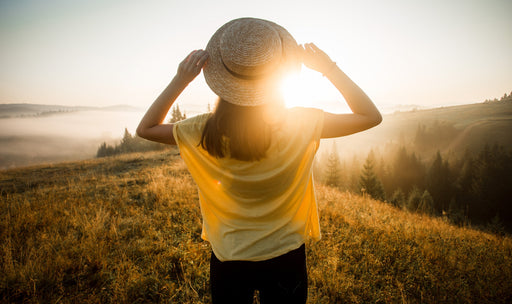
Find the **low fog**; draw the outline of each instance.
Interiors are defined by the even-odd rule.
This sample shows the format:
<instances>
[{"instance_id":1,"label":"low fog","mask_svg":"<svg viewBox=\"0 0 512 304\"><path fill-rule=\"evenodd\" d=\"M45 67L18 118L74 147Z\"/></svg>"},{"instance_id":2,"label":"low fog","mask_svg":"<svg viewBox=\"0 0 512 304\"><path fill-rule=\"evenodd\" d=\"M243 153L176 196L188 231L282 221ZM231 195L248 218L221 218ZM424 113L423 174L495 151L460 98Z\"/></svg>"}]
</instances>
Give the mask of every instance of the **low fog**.
<instances>
[{"instance_id":1,"label":"low fog","mask_svg":"<svg viewBox=\"0 0 512 304\"><path fill-rule=\"evenodd\" d=\"M433 156L437 150L444 154L463 154L467 149L477 152L486 144L498 144L512 148L510 109L510 102L494 102L492 103L478 104L396 113L384 115L384 120L379 126L360 133L333 140L323 140L317 155L317 161L325 161L334 150L341 159L352 162L356 159L363 161L371 150L383 155L397 147L404 147L426 160ZM22 116L4 111L0 117L0 169L47 163L94 158L101 143L113 145L120 142L126 127L132 135L144 113L144 110L131 110L80 110L72 112L54 112ZM418 147L419 134L424 137L424 147Z\"/></svg>"},{"instance_id":2,"label":"low fog","mask_svg":"<svg viewBox=\"0 0 512 304\"><path fill-rule=\"evenodd\" d=\"M134 134L137 125L144 113L140 112L128 111L122 112L93 110L95 111L81 111L66 113L57 113L50 115L6 118L0 119L0 169L62 161L87 159L95 157L98 146L103 142L112 143L118 142L122 137L126 127L130 133Z\"/></svg>"},{"instance_id":3,"label":"low fog","mask_svg":"<svg viewBox=\"0 0 512 304\"><path fill-rule=\"evenodd\" d=\"M125 127L133 135L144 111L113 111L87 110L89 111L59 112L48 115L37 115L19 116L7 118L0 118L0 169L12 168L39 164L95 158L99 145L104 142L113 145L119 142L124 134ZM357 152L364 154L373 146L377 144L374 139L382 139L384 136L377 136L370 134L346 137L341 143L345 148L339 150L340 154L347 156ZM332 148L331 140L322 140L321 150L319 154L319 158L329 153ZM347 145L343 144L346 140Z\"/></svg>"}]
</instances>

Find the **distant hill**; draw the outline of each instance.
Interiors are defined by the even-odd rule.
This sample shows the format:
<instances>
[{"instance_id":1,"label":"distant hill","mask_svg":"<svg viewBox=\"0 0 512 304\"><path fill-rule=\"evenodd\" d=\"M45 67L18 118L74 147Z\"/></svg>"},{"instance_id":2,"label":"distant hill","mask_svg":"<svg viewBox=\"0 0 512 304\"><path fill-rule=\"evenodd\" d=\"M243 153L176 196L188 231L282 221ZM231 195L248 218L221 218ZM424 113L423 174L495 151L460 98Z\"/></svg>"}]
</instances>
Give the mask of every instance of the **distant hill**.
<instances>
[{"instance_id":1,"label":"distant hill","mask_svg":"<svg viewBox=\"0 0 512 304\"><path fill-rule=\"evenodd\" d=\"M132 106L126 105L118 105L103 107L75 106L51 105L34 104L24 103L13 103L11 104L0 104L0 118L25 117L39 116L82 111L91 111L95 110L106 111L140 111L140 109Z\"/></svg>"},{"instance_id":2,"label":"distant hill","mask_svg":"<svg viewBox=\"0 0 512 304\"><path fill-rule=\"evenodd\" d=\"M0 241L2 245L0 269L0 303L210 303L208 268L211 249L207 242L201 240L201 218L196 187L182 160L173 152L167 151L106 158L0 171ZM512 238L486 233L468 226L460 227L450 225L445 219L410 213L383 202L316 184L322 235L321 241L307 244L309 283L309 303L512 303Z\"/></svg>"},{"instance_id":3,"label":"distant hill","mask_svg":"<svg viewBox=\"0 0 512 304\"><path fill-rule=\"evenodd\" d=\"M453 106L402 112L396 112L392 114L384 115L383 122L378 126L369 130L335 140L342 154L351 155L355 153L365 153L372 149L379 149L390 144L414 145L419 126L425 127L425 132L433 132L431 142L417 152L425 154L429 154L438 150L444 153L452 152L463 153L466 149L476 151L486 144L499 144L512 149L512 101L503 101ZM330 145L324 145L324 148L330 148Z\"/></svg>"}]
</instances>

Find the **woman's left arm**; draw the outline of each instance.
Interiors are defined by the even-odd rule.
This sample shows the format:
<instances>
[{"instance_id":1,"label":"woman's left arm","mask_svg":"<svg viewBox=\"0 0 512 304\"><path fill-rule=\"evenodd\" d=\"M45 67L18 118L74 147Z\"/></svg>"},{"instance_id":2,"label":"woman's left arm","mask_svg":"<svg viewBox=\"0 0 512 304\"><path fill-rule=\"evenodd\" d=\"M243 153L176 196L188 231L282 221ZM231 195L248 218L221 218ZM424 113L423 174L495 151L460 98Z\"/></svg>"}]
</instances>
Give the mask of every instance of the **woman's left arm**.
<instances>
[{"instance_id":1,"label":"woman's left arm","mask_svg":"<svg viewBox=\"0 0 512 304\"><path fill-rule=\"evenodd\" d=\"M198 75L208 59L208 53L203 50L195 50L190 53L180 64L176 75L169 84L153 103L144 116L138 126L136 131L137 135L148 140L162 143L175 145L176 143L172 134L174 124L163 123L166 116L170 108L178 97L191 81Z\"/></svg>"}]
</instances>

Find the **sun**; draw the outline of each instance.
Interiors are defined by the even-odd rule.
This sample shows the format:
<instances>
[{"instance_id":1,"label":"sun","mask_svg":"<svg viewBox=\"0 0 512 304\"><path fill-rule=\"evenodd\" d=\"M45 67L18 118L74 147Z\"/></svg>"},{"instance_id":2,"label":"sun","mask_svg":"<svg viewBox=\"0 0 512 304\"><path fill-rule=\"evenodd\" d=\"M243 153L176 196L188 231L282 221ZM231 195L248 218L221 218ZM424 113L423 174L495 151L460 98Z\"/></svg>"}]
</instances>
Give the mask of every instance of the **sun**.
<instances>
[{"instance_id":1,"label":"sun","mask_svg":"<svg viewBox=\"0 0 512 304\"><path fill-rule=\"evenodd\" d=\"M323 77L320 73L307 69L302 69L301 73L290 75L284 79L281 88L285 103L287 108L298 107L307 107L320 108L326 110L331 110L328 108L332 108L332 102L342 104L340 94L330 82L327 78Z\"/></svg>"}]
</instances>

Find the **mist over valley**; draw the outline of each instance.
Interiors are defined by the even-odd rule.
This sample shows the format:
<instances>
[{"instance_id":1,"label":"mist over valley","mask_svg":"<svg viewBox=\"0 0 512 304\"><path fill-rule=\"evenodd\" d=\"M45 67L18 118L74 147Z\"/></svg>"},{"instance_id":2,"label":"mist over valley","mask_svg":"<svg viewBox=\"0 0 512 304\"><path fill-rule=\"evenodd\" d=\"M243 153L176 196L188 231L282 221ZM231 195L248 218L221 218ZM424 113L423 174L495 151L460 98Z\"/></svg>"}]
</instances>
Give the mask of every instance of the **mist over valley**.
<instances>
[{"instance_id":1,"label":"mist over valley","mask_svg":"<svg viewBox=\"0 0 512 304\"><path fill-rule=\"evenodd\" d=\"M0 169L71 160L81 160L95 157L98 146L103 142L112 143L118 141L123 135L125 128L133 133L144 112L140 109L128 106L100 107L73 107L24 104L0 104Z\"/></svg>"},{"instance_id":2,"label":"mist over valley","mask_svg":"<svg viewBox=\"0 0 512 304\"><path fill-rule=\"evenodd\" d=\"M38 164L94 158L100 145L105 142L114 145L120 141L126 128L131 134L135 134L136 127L144 114L144 110L130 106L94 107L72 107L53 105L15 104L0 104L0 169L19 167ZM332 140L323 140L318 155L319 159L326 158L334 145L330 142L335 142L341 157L349 159L356 155L363 159L370 150L384 149L391 144L412 145L424 127L424 132L440 132L437 136L430 134L431 138L425 143L419 154L430 155L438 150L443 153L462 153L467 150L477 151L485 144L499 144L508 148L512 147L512 102L508 101L500 101L438 108L404 111L396 111L391 114L385 114L381 125L361 133Z\"/></svg>"}]
</instances>

